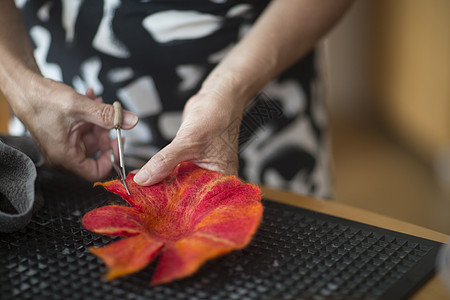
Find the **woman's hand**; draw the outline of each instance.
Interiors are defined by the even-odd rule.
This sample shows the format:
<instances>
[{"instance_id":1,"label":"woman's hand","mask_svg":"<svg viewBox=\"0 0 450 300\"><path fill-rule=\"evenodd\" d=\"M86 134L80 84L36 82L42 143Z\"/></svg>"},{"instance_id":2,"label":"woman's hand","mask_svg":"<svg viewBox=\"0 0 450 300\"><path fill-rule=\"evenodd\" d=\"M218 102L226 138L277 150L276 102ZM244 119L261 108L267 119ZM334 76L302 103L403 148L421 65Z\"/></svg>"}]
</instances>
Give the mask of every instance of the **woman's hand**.
<instances>
[{"instance_id":1,"label":"woman's hand","mask_svg":"<svg viewBox=\"0 0 450 300\"><path fill-rule=\"evenodd\" d=\"M112 167L110 156L110 148L117 148L117 143L110 140L108 130L113 128L114 108L110 105L104 104L100 98L96 98L92 89L88 89L84 95L79 94L69 87L61 83L46 79L39 76L35 77L27 90L20 93L10 93L14 98L9 101L15 114L24 124L39 147L48 165L52 167L66 170L76 174L88 180L93 181L102 179L108 175ZM138 119L136 115L130 112L124 111L123 129L129 129L136 126Z\"/></svg>"},{"instance_id":2,"label":"woman's hand","mask_svg":"<svg viewBox=\"0 0 450 300\"><path fill-rule=\"evenodd\" d=\"M114 144L109 140L108 129L113 128L114 107L102 103L101 99L97 99L92 90L88 90L85 95L78 94L71 88L63 84L42 77L33 56L33 50L25 29L20 13L13 1L0 1L0 87L14 113L24 124L39 147L44 157L49 165L70 171L88 180L98 180L107 176L112 167L109 150ZM124 112L123 129L129 129L135 126L138 120L137 116L129 112ZM100 153L97 159L90 158L98 152Z\"/></svg>"},{"instance_id":3,"label":"woman's hand","mask_svg":"<svg viewBox=\"0 0 450 300\"><path fill-rule=\"evenodd\" d=\"M211 91L204 93L200 93L192 97L185 106L181 125L173 141L150 159L139 171L133 179L139 184L148 186L157 183L169 175L178 164L184 161L189 161L203 168L227 174L238 175L238 134L244 105L235 105L233 99L229 99L223 94Z\"/></svg>"}]
</instances>

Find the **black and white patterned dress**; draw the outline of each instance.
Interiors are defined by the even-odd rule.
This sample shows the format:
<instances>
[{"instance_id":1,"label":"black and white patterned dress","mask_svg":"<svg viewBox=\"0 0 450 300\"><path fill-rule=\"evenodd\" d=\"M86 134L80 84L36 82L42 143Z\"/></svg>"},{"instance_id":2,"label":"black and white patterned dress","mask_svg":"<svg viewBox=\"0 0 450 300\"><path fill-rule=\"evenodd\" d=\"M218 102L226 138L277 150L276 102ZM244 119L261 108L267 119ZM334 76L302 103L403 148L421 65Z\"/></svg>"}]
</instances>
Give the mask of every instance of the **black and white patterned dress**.
<instances>
[{"instance_id":1,"label":"black and white patterned dress","mask_svg":"<svg viewBox=\"0 0 450 300\"><path fill-rule=\"evenodd\" d=\"M22 11L29 34L35 48L35 57L44 76L60 81L72 86L82 94L89 86L108 103L119 99L125 108L138 114L140 121L136 128L126 132L126 143L127 165L141 165L174 138L180 123L182 110L186 101L198 91L202 82L208 74L241 37L249 30L256 19L268 4L268 0L46 0L16 0L16 4ZM312 51L306 57L269 83L249 105L243 118L239 138L240 176L249 181L320 197L330 197L328 149L324 129L326 122L319 80L315 71L314 56ZM17 132L19 126L12 125L12 130Z\"/></svg>"}]
</instances>

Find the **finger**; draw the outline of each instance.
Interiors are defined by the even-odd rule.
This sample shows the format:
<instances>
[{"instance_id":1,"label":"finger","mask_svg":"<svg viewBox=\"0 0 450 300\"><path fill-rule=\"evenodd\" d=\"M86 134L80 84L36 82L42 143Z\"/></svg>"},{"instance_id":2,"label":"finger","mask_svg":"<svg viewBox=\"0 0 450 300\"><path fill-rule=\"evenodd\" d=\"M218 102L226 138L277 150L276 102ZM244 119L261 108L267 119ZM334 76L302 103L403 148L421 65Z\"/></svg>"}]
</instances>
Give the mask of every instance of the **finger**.
<instances>
[{"instance_id":1,"label":"finger","mask_svg":"<svg viewBox=\"0 0 450 300\"><path fill-rule=\"evenodd\" d=\"M92 100L95 100L96 96L93 89L89 87L89 88L86 89L85 95Z\"/></svg>"},{"instance_id":2,"label":"finger","mask_svg":"<svg viewBox=\"0 0 450 300\"><path fill-rule=\"evenodd\" d=\"M88 157L100 151L105 150L109 148L109 142L110 140L109 135L109 131L102 128L89 123L84 122L80 122L76 125L75 125L72 131L72 137L79 137L79 142L83 144L86 151L84 151Z\"/></svg>"},{"instance_id":3,"label":"finger","mask_svg":"<svg viewBox=\"0 0 450 300\"><path fill-rule=\"evenodd\" d=\"M93 130L93 136L97 138L98 138L98 142L99 150L101 151L105 151L109 149L110 148L111 140L110 135L108 130L105 130L102 128L95 126Z\"/></svg>"},{"instance_id":4,"label":"finger","mask_svg":"<svg viewBox=\"0 0 450 300\"><path fill-rule=\"evenodd\" d=\"M81 128L82 140L83 145L85 145L86 153L89 156L93 155L99 151L105 151L110 148L110 143L109 132L105 129L98 126L92 126L92 124L89 124L90 126L86 128ZM102 97L96 97L93 88L88 88L85 93L88 98L99 103L102 103Z\"/></svg>"},{"instance_id":5,"label":"finger","mask_svg":"<svg viewBox=\"0 0 450 300\"><path fill-rule=\"evenodd\" d=\"M73 133L69 138L68 147L64 154L59 153L59 161L65 161L65 163L59 165L64 165L64 168L89 181L94 181L102 179L111 173L112 166L109 147L104 147L109 150L102 150L96 159L89 157L89 156L93 151L92 144L85 145L84 138L81 130ZM88 127L82 126L83 130ZM98 153L97 149L94 153ZM90 123L89 126L93 126Z\"/></svg>"},{"instance_id":6,"label":"finger","mask_svg":"<svg viewBox=\"0 0 450 300\"><path fill-rule=\"evenodd\" d=\"M107 131L96 126L93 127L92 130L82 135L81 139L85 146L87 151L86 154L87 156L91 156L100 151L105 151L110 148L110 140L108 131Z\"/></svg>"},{"instance_id":7,"label":"finger","mask_svg":"<svg viewBox=\"0 0 450 300\"><path fill-rule=\"evenodd\" d=\"M135 182L140 185L147 186L155 184L161 181L166 177L171 174L174 168L181 162L190 160L194 154L188 149L183 148L183 146L178 143L174 141L164 148L151 158L139 171L134 178Z\"/></svg>"},{"instance_id":8,"label":"finger","mask_svg":"<svg viewBox=\"0 0 450 300\"><path fill-rule=\"evenodd\" d=\"M77 175L86 179L90 181L95 181L100 180L106 177L110 174L112 168L112 164L109 151L104 151L96 160L92 158L86 158L81 161L76 167L74 171Z\"/></svg>"},{"instance_id":9,"label":"finger","mask_svg":"<svg viewBox=\"0 0 450 300\"><path fill-rule=\"evenodd\" d=\"M102 97L97 97L95 94L94 90L92 88L88 88L85 93L86 96L92 100L93 100L99 103L103 103L103 101Z\"/></svg>"},{"instance_id":10,"label":"finger","mask_svg":"<svg viewBox=\"0 0 450 300\"><path fill-rule=\"evenodd\" d=\"M89 101L84 97L77 101L75 108L75 113L79 119L99 126L106 129L110 129L114 128L114 110L113 106L109 104L105 104L97 101L90 101L92 100L89 96ZM122 129L131 129L137 124L138 120L138 116L135 114L126 110L123 110L123 116ZM92 94L88 95L92 97Z\"/></svg>"}]
</instances>

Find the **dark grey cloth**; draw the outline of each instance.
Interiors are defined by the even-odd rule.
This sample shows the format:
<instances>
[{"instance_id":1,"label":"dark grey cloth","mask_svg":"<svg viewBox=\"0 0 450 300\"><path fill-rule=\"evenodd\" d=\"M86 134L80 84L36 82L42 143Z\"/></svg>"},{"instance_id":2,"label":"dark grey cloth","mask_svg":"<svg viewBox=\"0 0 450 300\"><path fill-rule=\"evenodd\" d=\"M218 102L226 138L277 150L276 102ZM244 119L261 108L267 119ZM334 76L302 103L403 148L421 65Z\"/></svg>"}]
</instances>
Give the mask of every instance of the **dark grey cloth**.
<instances>
[{"instance_id":1,"label":"dark grey cloth","mask_svg":"<svg viewBox=\"0 0 450 300\"><path fill-rule=\"evenodd\" d=\"M36 204L42 204L40 197L36 197L36 189L35 184L37 173L35 164L42 164L42 158L30 137L16 137L0 136L0 232L10 232L18 230L26 226L29 222L32 216L33 208L36 208ZM14 147L8 145L10 142ZM30 156L26 155L24 152L28 153ZM25 150L23 152L18 149Z\"/></svg>"}]
</instances>

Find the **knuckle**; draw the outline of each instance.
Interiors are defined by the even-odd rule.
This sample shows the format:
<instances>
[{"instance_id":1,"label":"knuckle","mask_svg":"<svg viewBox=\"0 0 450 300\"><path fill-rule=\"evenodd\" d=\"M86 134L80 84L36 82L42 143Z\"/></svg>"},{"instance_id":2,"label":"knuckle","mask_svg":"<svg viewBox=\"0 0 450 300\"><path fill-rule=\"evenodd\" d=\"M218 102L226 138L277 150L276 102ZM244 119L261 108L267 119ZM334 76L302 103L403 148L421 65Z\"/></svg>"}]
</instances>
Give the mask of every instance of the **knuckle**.
<instances>
[{"instance_id":1,"label":"knuckle","mask_svg":"<svg viewBox=\"0 0 450 300\"><path fill-rule=\"evenodd\" d=\"M66 96L62 96L67 100L58 102L61 110L65 112L68 112L68 115L77 113L79 108L79 100L76 94L74 93L70 93Z\"/></svg>"},{"instance_id":2,"label":"knuckle","mask_svg":"<svg viewBox=\"0 0 450 300\"><path fill-rule=\"evenodd\" d=\"M64 91L64 92L60 97L66 100L64 101L58 101L56 105L57 105L57 109L62 112L64 112L64 115L70 117L79 118L82 114L84 107L80 99L80 96L76 93Z\"/></svg>"},{"instance_id":3,"label":"knuckle","mask_svg":"<svg viewBox=\"0 0 450 300\"><path fill-rule=\"evenodd\" d=\"M168 155L162 152L157 152L159 153L155 154L152 160L153 160L153 164L156 166L164 167L168 165L169 165L169 160Z\"/></svg>"},{"instance_id":4,"label":"knuckle","mask_svg":"<svg viewBox=\"0 0 450 300\"><path fill-rule=\"evenodd\" d=\"M195 152L206 145L207 141L211 140L211 138L206 134L205 134L201 131L194 133L184 131L180 131L172 142L175 148L176 147L180 149L186 149L186 151L190 150Z\"/></svg>"},{"instance_id":5,"label":"knuckle","mask_svg":"<svg viewBox=\"0 0 450 300\"><path fill-rule=\"evenodd\" d=\"M114 113L114 109L113 106L109 105L102 105L98 112L98 118L105 124L112 126L113 124Z\"/></svg>"}]
</instances>

